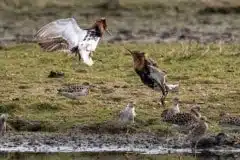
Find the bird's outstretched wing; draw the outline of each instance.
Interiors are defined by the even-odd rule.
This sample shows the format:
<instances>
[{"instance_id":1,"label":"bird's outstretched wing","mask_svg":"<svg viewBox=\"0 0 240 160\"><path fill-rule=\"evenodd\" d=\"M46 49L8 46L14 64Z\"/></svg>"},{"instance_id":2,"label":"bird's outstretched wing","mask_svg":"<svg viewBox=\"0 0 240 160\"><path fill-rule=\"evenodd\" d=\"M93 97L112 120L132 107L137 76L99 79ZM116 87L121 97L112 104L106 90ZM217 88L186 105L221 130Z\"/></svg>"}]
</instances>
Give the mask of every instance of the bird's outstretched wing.
<instances>
[{"instance_id":1,"label":"bird's outstretched wing","mask_svg":"<svg viewBox=\"0 0 240 160\"><path fill-rule=\"evenodd\" d=\"M165 84L165 78L166 74L157 68L153 66L149 65L148 66L150 72L150 76L159 84L163 85L164 82Z\"/></svg>"},{"instance_id":2,"label":"bird's outstretched wing","mask_svg":"<svg viewBox=\"0 0 240 160\"><path fill-rule=\"evenodd\" d=\"M73 18L68 18L66 19L60 19L52 22L42 27L37 33L35 37L38 41L41 47L49 51L53 51L58 49L67 48L69 49L74 47L78 45L79 40L83 37L85 33L84 30L81 29Z\"/></svg>"},{"instance_id":3,"label":"bird's outstretched wing","mask_svg":"<svg viewBox=\"0 0 240 160\"><path fill-rule=\"evenodd\" d=\"M150 58L148 58L147 61L149 64L155 67L158 67L157 63L152 59Z\"/></svg>"}]
</instances>

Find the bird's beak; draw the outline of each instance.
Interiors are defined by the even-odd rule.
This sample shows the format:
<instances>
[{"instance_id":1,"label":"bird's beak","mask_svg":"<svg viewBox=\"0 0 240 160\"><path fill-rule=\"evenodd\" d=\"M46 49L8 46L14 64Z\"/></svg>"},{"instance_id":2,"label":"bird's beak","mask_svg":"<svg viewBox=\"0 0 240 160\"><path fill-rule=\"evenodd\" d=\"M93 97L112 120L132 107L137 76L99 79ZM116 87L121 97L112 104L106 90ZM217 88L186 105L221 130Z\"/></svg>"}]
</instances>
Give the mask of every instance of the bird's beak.
<instances>
[{"instance_id":1,"label":"bird's beak","mask_svg":"<svg viewBox=\"0 0 240 160\"><path fill-rule=\"evenodd\" d=\"M131 54L125 54L128 55L132 55L133 53L133 52L125 47L124 48Z\"/></svg>"},{"instance_id":2,"label":"bird's beak","mask_svg":"<svg viewBox=\"0 0 240 160\"><path fill-rule=\"evenodd\" d=\"M106 32L110 35L112 35L110 31L107 29L106 28Z\"/></svg>"}]
</instances>

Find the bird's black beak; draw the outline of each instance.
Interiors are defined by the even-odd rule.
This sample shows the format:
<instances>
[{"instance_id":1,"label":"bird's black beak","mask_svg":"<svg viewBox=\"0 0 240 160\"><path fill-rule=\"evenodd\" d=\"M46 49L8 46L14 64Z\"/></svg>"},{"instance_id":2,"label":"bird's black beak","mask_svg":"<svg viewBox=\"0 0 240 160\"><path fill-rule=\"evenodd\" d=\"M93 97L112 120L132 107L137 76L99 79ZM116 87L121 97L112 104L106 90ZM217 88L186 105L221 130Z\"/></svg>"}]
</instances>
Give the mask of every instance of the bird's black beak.
<instances>
[{"instance_id":1,"label":"bird's black beak","mask_svg":"<svg viewBox=\"0 0 240 160\"><path fill-rule=\"evenodd\" d=\"M125 47L124 48L131 54L125 54L128 55L132 55L134 53L132 51Z\"/></svg>"}]
</instances>

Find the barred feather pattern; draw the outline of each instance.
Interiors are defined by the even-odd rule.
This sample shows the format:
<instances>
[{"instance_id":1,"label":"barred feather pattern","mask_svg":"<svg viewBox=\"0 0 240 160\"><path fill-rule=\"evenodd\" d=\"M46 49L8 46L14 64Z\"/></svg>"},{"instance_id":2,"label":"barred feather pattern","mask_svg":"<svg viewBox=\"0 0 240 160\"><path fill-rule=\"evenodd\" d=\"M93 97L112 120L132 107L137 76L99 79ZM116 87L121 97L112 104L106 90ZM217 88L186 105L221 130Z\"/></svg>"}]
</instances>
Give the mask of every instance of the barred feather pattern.
<instances>
[{"instance_id":1,"label":"barred feather pattern","mask_svg":"<svg viewBox=\"0 0 240 160\"><path fill-rule=\"evenodd\" d=\"M227 115L223 117L222 117L220 121L220 124L226 124L240 126L240 116L233 116Z\"/></svg>"},{"instance_id":2,"label":"barred feather pattern","mask_svg":"<svg viewBox=\"0 0 240 160\"><path fill-rule=\"evenodd\" d=\"M71 93L76 92L82 92L84 90L89 90L89 86L77 85L69 85L69 86L59 89L58 88L58 92L67 92Z\"/></svg>"},{"instance_id":3,"label":"barred feather pattern","mask_svg":"<svg viewBox=\"0 0 240 160\"><path fill-rule=\"evenodd\" d=\"M53 38L51 39L39 40L38 45L39 43L40 47L46 51L50 52L59 50L68 49L69 47L68 43L67 42L67 41L62 38Z\"/></svg>"}]
</instances>

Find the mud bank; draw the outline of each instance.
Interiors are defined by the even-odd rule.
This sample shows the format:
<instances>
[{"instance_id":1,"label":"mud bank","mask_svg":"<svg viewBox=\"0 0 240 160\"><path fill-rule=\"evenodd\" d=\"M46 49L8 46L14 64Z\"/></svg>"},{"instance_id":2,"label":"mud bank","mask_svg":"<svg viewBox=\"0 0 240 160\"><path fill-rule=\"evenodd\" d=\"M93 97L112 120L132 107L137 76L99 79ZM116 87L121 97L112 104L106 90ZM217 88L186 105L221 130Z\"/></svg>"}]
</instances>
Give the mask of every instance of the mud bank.
<instances>
[{"instance_id":1,"label":"mud bank","mask_svg":"<svg viewBox=\"0 0 240 160\"><path fill-rule=\"evenodd\" d=\"M122 134L113 134L73 133L59 134L61 133L46 133L20 132L18 133L8 133L0 139L0 151L5 152L113 152L136 152L150 154L156 154L179 153L191 153L190 144L186 143L184 145L184 137L179 139L171 137L169 138L164 137L160 137L151 133ZM202 153L200 152L221 153L240 153L240 144L228 145L224 144L222 145L214 146L202 148L199 147L197 152Z\"/></svg>"}]
</instances>

